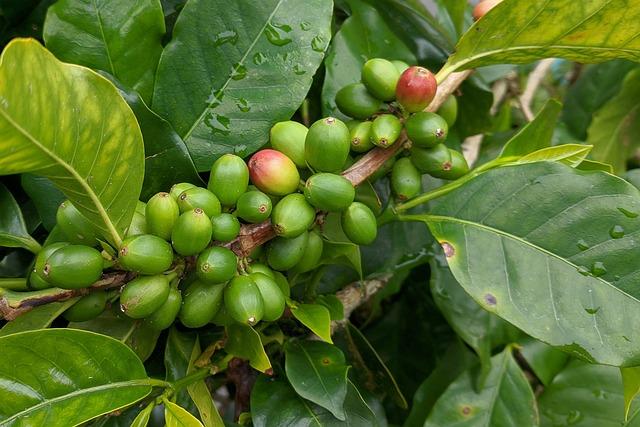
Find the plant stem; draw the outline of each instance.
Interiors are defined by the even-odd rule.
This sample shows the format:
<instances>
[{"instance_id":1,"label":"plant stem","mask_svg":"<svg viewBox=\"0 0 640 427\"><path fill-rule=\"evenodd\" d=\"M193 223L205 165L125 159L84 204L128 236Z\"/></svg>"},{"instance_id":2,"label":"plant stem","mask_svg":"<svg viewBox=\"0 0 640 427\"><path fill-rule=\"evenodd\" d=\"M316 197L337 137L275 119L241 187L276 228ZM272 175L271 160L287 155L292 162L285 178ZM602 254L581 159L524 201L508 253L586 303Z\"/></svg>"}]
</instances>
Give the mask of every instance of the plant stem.
<instances>
[{"instance_id":1,"label":"plant stem","mask_svg":"<svg viewBox=\"0 0 640 427\"><path fill-rule=\"evenodd\" d=\"M189 385L205 378L211 374L208 368L204 369L200 369L195 371L190 374L175 381L171 385L171 386L175 392Z\"/></svg>"},{"instance_id":2,"label":"plant stem","mask_svg":"<svg viewBox=\"0 0 640 427\"><path fill-rule=\"evenodd\" d=\"M24 291L28 290L27 279L23 278L0 278L0 288L16 291Z\"/></svg>"}]
</instances>

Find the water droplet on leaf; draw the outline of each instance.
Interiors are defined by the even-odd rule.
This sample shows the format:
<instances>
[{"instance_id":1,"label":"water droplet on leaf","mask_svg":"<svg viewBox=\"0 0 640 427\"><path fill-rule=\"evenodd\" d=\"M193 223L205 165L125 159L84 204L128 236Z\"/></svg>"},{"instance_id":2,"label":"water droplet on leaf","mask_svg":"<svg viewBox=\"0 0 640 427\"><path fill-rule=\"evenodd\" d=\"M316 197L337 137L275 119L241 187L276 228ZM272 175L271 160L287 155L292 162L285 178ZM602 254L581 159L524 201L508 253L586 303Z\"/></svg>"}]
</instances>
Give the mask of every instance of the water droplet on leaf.
<instances>
[{"instance_id":1,"label":"water droplet on leaf","mask_svg":"<svg viewBox=\"0 0 640 427\"><path fill-rule=\"evenodd\" d=\"M580 250L586 250L590 247L584 239L582 239L577 242L577 245Z\"/></svg>"},{"instance_id":2,"label":"water droplet on leaf","mask_svg":"<svg viewBox=\"0 0 640 427\"><path fill-rule=\"evenodd\" d=\"M326 47L326 43L323 37L318 35L312 39L311 46L314 51L319 52L324 52Z\"/></svg>"},{"instance_id":3,"label":"water droplet on leaf","mask_svg":"<svg viewBox=\"0 0 640 427\"><path fill-rule=\"evenodd\" d=\"M249 112L251 109L251 107L246 99L242 98L237 101L236 105L241 112Z\"/></svg>"},{"instance_id":4,"label":"water droplet on leaf","mask_svg":"<svg viewBox=\"0 0 640 427\"><path fill-rule=\"evenodd\" d=\"M584 276L587 276L591 274L589 270L587 268L580 266L582 267L578 267L577 272Z\"/></svg>"},{"instance_id":5,"label":"water droplet on leaf","mask_svg":"<svg viewBox=\"0 0 640 427\"><path fill-rule=\"evenodd\" d=\"M610 229L609 233L612 238L617 239L624 237L625 231L623 227L619 225L615 225Z\"/></svg>"},{"instance_id":6,"label":"water droplet on leaf","mask_svg":"<svg viewBox=\"0 0 640 427\"><path fill-rule=\"evenodd\" d=\"M298 64L294 66L293 70L296 75L304 75L306 72L300 64Z\"/></svg>"},{"instance_id":7,"label":"water droplet on leaf","mask_svg":"<svg viewBox=\"0 0 640 427\"><path fill-rule=\"evenodd\" d=\"M607 271L603 263L598 261L599 262L594 262L594 263L591 269L591 272L594 276L599 277L604 275Z\"/></svg>"},{"instance_id":8,"label":"water droplet on leaf","mask_svg":"<svg viewBox=\"0 0 640 427\"><path fill-rule=\"evenodd\" d=\"M622 207L618 207L618 210L623 213L626 217L631 218L636 218L640 215L638 213L628 210Z\"/></svg>"},{"instance_id":9,"label":"water droplet on leaf","mask_svg":"<svg viewBox=\"0 0 640 427\"><path fill-rule=\"evenodd\" d=\"M300 28L304 31L308 31L311 27L311 25L310 23L306 21L302 21L300 24Z\"/></svg>"},{"instance_id":10,"label":"water droplet on leaf","mask_svg":"<svg viewBox=\"0 0 640 427\"><path fill-rule=\"evenodd\" d=\"M227 30L219 33L215 35L213 39L215 46L219 46L223 45L230 42L234 46L237 42L238 38L238 34L233 30Z\"/></svg>"},{"instance_id":11,"label":"water droplet on leaf","mask_svg":"<svg viewBox=\"0 0 640 427\"><path fill-rule=\"evenodd\" d=\"M253 60L254 64L259 65L263 64L266 60L267 59L265 55L263 53L259 52L255 54L254 53Z\"/></svg>"},{"instance_id":12,"label":"water droplet on leaf","mask_svg":"<svg viewBox=\"0 0 640 427\"><path fill-rule=\"evenodd\" d=\"M223 99L224 95L224 93L222 89L218 89L220 90L214 90L207 99L206 102L208 107L213 108L214 108L220 105Z\"/></svg>"},{"instance_id":13,"label":"water droplet on leaf","mask_svg":"<svg viewBox=\"0 0 640 427\"><path fill-rule=\"evenodd\" d=\"M600 309L600 307L595 307L597 308L585 308L585 310L588 314L595 315Z\"/></svg>"},{"instance_id":14,"label":"water droplet on leaf","mask_svg":"<svg viewBox=\"0 0 640 427\"><path fill-rule=\"evenodd\" d=\"M566 421L567 422L569 426L578 422L582 419L582 414L577 410L572 410L568 413Z\"/></svg>"},{"instance_id":15,"label":"water droplet on leaf","mask_svg":"<svg viewBox=\"0 0 640 427\"><path fill-rule=\"evenodd\" d=\"M265 29L265 33L269 42L277 46L284 46L292 42L292 38L288 37L287 33L291 32L292 28L290 26L283 24L278 24L268 23Z\"/></svg>"},{"instance_id":16,"label":"water droplet on leaf","mask_svg":"<svg viewBox=\"0 0 640 427\"><path fill-rule=\"evenodd\" d=\"M235 63L233 67L231 73L231 78L234 80L241 80L245 78L247 74L247 70L246 66L241 63Z\"/></svg>"},{"instance_id":17,"label":"water droplet on leaf","mask_svg":"<svg viewBox=\"0 0 640 427\"><path fill-rule=\"evenodd\" d=\"M205 117L204 121L207 127L209 127L214 133L218 133L224 135L228 135L230 132L229 127L230 119L224 116L210 112L208 112Z\"/></svg>"}]
</instances>

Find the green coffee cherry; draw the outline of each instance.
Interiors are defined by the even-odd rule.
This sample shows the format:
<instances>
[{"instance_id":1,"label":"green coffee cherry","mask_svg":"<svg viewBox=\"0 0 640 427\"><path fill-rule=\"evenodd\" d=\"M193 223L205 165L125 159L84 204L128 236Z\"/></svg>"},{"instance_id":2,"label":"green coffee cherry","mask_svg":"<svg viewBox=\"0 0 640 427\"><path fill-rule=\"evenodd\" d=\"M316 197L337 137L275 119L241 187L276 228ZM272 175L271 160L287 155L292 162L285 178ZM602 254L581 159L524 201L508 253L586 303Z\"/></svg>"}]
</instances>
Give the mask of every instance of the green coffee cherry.
<instances>
[{"instance_id":1,"label":"green coffee cherry","mask_svg":"<svg viewBox=\"0 0 640 427\"><path fill-rule=\"evenodd\" d=\"M173 251L170 244L161 238L150 234L134 236L125 239L119 251L118 259L120 264L124 269L148 275L153 275L161 273L170 268L173 261Z\"/></svg>"},{"instance_id":2,"label":"green coffee cherry","mask_svg":"<svg viewBox=\"0 0 640 427\"><path fill-rule=\"evenodd\" d=\"M411 140L414 146L422 148L431 148L438 144L443 142L446 138L448 133L448 126L446 120L437 114L428 112L419 112L414 114L406 121L405 126L408 138Z\"/></svg>"},{"instance_id":3,"label":"green coffee cherry","mask_svg":"<svg viewBox=\"0 0 640 427\"><path fill-rule=\"evenodd\" d=\"M41 289L50 288L51 284L47 281L47 277L44 273L44 269L48 258L56 251L61 248L69 245L69 242L58 242L44 246L37 255L35 259L33 268L30 277L30 287L33 289Z\"/></svg>"},{"instance_id":4,"label":"green coffee cherry","mask_svg":"<svg viewBox=\"0 0 640 427\"><path fill-rule=\"evenodd\" d=\"M264 221L271 215L272 209L272 202L268 195L260 191L249 191L240 196L237 202L236 211L236 215L248 223L258 223Z\"/></svg>"},{"instance_id":5,"label":"green coffee cherry","mask_svg":"<svg viewBox=\"0 0 640 427\"><path fill-rule=\"evenodd\" d=\"M401 75L404 71L406 71L410 66L406 62L399 60L392 60L391 63L393 63L396 68Z\"/></svg>"},{"instance_id":6,"label":"green coffee cherry","mask_svg":"<svg viewBox=\"0 0 640 427\"><path fill-rule=\"evenodd\" d=\"M469 168L468 164L461 152L449 149L450 161L442 164L440 169L429 172L434 177L447 180L455 180L469 172Z\"/></svg>"},{"instance_id":7,"label":"green coffee cherry","mask_svg":"<svg viewBox=\"0 0 640 427\"><path fill-rule=\"evenodd\" d=\"M249 267L248 269L249 273L253 274L256 273L260 273L275 279L275 272L268 267L267 265L260 263L252 263Z\"/></svg>"},{"instance_id":8,"label":"green coffee cherry","mask_svg":"<svg viewBox=\"0 0 640 427\"><path fill-rule=\"evenodd\" d=\"M146 220L145 215L135 211L132 219L131 223L127 229L125 235L127 237L135 236L136 235L147 234L147 224Z\"/></svg>"},{"instance_id":9,"label":"green coffee cherry","mask_svg":"<svg viewBox=\"0 0 640 427\"><path fill-rule=\"evenodd\" d=\"M275 124L270 131L270 142L272 147L276 150L284 154L293 161L298 168L306 168L305 155L305 141L308 131L307 127L300 123L293 121L283 121Z\"/></svg>"},{"instance_id":10,"label":"green coffee cherry","mask_svg":"<svg viewBox=\"0 0 640 427\"><path fill-rule=\"evenodd\" d=\"M375 58L367 61L363 66L361 75L362 81L370 93L378 99L386 101L391 101L395 99L395 92L400 73L394 64L387 60L379 58Z\"/></svg>"},{"instance_id":11,"label":"green coffee cherry","mask_svg":"<svg viewBox=\"0 0 640 427\"><path fill-rule=\"evenodd\" d=\"M166 240L170 240L173 227L180 214L180 210L177 202L169 193L161 192L153 196L148 202L145 209L145 216L149 233L153 234Z\"/></svg>"},{"instance_id":12,"label":"green coffee cherry","mask_svg":"<svg viewBox=\"0 0 640 427\"><path fill-rule=\"evenodd\" d=\"M351 150L358 153L366 152L373 148L374 144L371 140L371 131L372 121L366 121L362 122L352 121L347 124L350 130L351 146Z\"/></svg>"},{"instance_id":13,"label":"green coffee cherry","mask_svg":"<svg viewBox=\"0 0 640 427\"><path fill-rule=\"evenodd\" d=\"M233 323L235 321L227 314L224 304L221 304L219 308L216 313L210 321L212 323L218 326L225 327Z\"/></svg>"},{"instance_id":14,"label":"green coffee cherry","mask_svg":"<svg viewBox=\"0 0 640 427\"><path fill-rule=\"evenodd\" d=\"M212 226L212 239L221 242L229 242L235 239L239 235L240 229L240 224L236 217L227 213L222 213L211 218Z\"/></svg>"},{"instance_id":15,"label":"green coffee cherry","mask_svg":"<svg viewBox=\"0 0 640 427\"><path fill-rule=\"evenodd\" d=\"M278 196L282 196L296 191L300 179L299 172L294 162L281 152L271 149L264 149L255 153L250 159L248 164L251 181L258 189L268 194Z\"/></svg>"},{"instance_id":16,"label":"green coffee cherry","mask_svg":"<svg viewBox=\"0 0 640 427\"><path fill-rule=\"evenodd\" d=\"M250 325L254 325L262 319L264 314L264 303L259 289L250 276L236 276L226 287L224 291L224 303L226 311L231 318L238 322Z\"/></svg>"},{"instance_id":17,"label":"green coffee cherry","mask_svg":"<svg viewBox=\"0 0 640 427\"><path fill-rule=\"evenodd\" d=\"M46 281L58 287L65 289L75 289L88 287L101 278L104 261L99 251L93 248L82 245L67 245L53 252L47 259L43 269L43 273Z\"/></svg>"},{"instance_id":18,"label":"green coffee cherry","mask_svg":"<svg viewBox=\"0 0 640 427\"><path fill-rule=\"evenodd\" d=\"M173 198L177 201L180 195L181 194L185 191L189 189L197 187L196 186L196 185L189 183L177 183L172 186L170 190L170 194L172 198Z\"/></svg>"},{"instance_id":19,"label":"green coffee cherry","mask_svg":"<svg viewBox=\"0 0 640 427\"><path fill-rule=\"evenodd\" d=\"M450 95L440 107L437 112L447 123L449 128L453 127L457 119L458 111L458 104L457 99L454 95Z\"/></svg>"},{"instance_id":20,"label":"green coffee cherry","mask_svg":"<svg viewBox=\"0 0 640 427\"><path fill-rule=\"evenodd\" d=\"M212 284L224 283L233 278L236 273L237 267L237 258L234 252L229 249L222 247L215 246L208 248L201 252L197 259L196 270L196 274L201 281Z\"/></svg>"},{"instance_id":21,"label":"green coffee cherry","mask_svg":"<svg viewBox=\"0 0 640 427\"><path fill-rule=\"evenodd\" d=\"M285 308L285 298L276 281L268 276L261 273L255 273L248 276L253 280L259 291L263 300L264 312L262 320L267 321L275 321L281 317Z\"/></svg>"},{"instance_id":22,"label":"green coffee cherry","mask_svg":"<svg viewBox=\"0 0 640 427\"><path fill-rule=\"evenodd\" d=\"M50 288L53 286L40 276L32 271L29 275L29 281L28 288L31 290L40 290Z\"/></svg>"},{"instance_id":23,"label":"green coffee cherry","mask_svg":"<svg viewBox=\"0 0 640 427\"><path fill-rule=\"evenodd\" d=\"M68 241L74 244L80 244L88 246L95 246L97 243L97 235L93 226L69 200L65 200L59 207L56 214L56 221L58 226Z\"/></svg>"},{"instance_id":24,"label":"green coffee cherry","mask_svg":"<svg viewBox=\"0 0 640 427\"><path fill-rule=\"evenodd\" d=\"M324 243L320 235L317 232L313 231L308 233L308 240L301 259L292 269L293 272L298 273L304 273L315 269L318 265L322 256L323 248Z\"/></svg>"},{"instance_id":25,"label":"green coffee cherry","mask_svg":"<svg viewBox=\"0 0 640 427\"><path fill-rule=\"evenodd\" d=\"M221 284L216 285L212 285L196 280L188 286L183 296L183 302L182 307L179 313L179 318L183 325L190 328L197 328L202 327L209 323L222 306L223 296L225 285Z\"/></svg>"},{"instance_id":26,"label":"green coffee cherry","mask_svg":"<svg viewBox=\"0 0 640 427\"><path fill-rule=\"evenodd\" d=\"M403 201L414 197L419 194L422 188L422 178L420 173L409 158L405 157L396 161L393 167L391 175L391 187L398 200Z\"/></svg>"},{"instance_id":27,"label":"green coffee cherry","mask_svg":"<svg viewBox=\"0 0 640 427\"><path fill-rule=\"evenodd\" d=\"M180 290L176 288L170 287L169 293L165 302L160 307L144 320L145 324L156 331L160 331L168 328L172 325L181 309L182 303L182 298Z\"/></svg>"},{"instance_id":28,"label":"green coffee cherry","mask_svg":"<svg viewBox=\"0 0 640 427\"><path fill-rule=\"evenodd\" d=\"M426 148L411 147L411 161L421 173L427 173L431 175L444 170L444 168L451 164L451 151L443 144L439 144L431 148L424 149Z\"/></svg>"},{"instance_id":29,"label":"green coffee cherry","mask_svg":"<svg viewBox=\"0 0 640 427\"><path fill-rule=\"evenodd\" d=\"M308 242L309 234L306 230L303 234L293 238L278 237L272 240L269 244L267 258L270 267L279 271L285 271L293 267L300 262L304 254Z\"/></svg>"},{"instance_id":30,"label":"green coffee cherry","mask_svg":"<svg viewBox=\"0 0 640 427\"><path fill-rule=\"evenodd\" d=\"M103 291L97 291L99 292L94 292L82 297L72 306L63 313L63 317L70 322L84 322L93 319L102 313L106 307L107 299L107 294Z\"/></svg>"},{"instance_id":31,"label":"green coffee cherry","mask_svg":"<svg viewBox=\"0 0 640 427\"><path fill-rule=\"evenodd\" d=\"M305 158L308 165L316 171L329 172L335 172L341 170L348 156L350 148L350 135L349 130L345 124L338 119L332 117L328 117L323 119L316 121L310 128L305 141Z\"/></svg>"},{"instance_id":32,"label":"green coffee cherry","mask_svg":"<svg viewBox=\"0 0 640 427\"><path fill-rule=\"evenodd\" d=\"M396 116L391 114L382 114L373 121L371 128L371 142L379 147L386 148L395 143L402 131L402 124Z\"/></svg>"},{"instance_id":33,"label":"green coffee cherry","mask_svg":"<svg viewBox=\"0 0 640 427\"><path fill-rule=\"evenodd\" d=\"M315 220L315 209L305 200L305 196L298 193L285 196L274 208L272 215L272 221L274 229L277 235L289 238L296 237L302 234L312 225Z\"/></svg>"},{"instance_id":34,"label":"green coffee cherry","mask_svg":"<svg viewBox=\"0 0 640 427\"><path fill-rule=\"evenodd\" d=\"M179 254L184 256L195 255L205 249L211 241L212 231L212 224L209 218L201 208L196 208L180 215L173 228L171 239L174 250Z\"/></svg>"},{"instance_id":35,"label":"green coffee cherry","mask_svg":"<svg viewBox=\"0 0 640 427\"><path fill-rule=\"evenodd\" d=\"M120 296L120 309L128 316L135 319L141 319L149 316L161 307L166 301L169 295L170 287L170 283L167 276L161 274L152 276L140 276L125 285Z\"/></svg>"},{"instance_id":36,"label":"green coffee cherry","mask_svg":"<svg viewBox=\"0 0 640 427\"><path fill-rule=\"evenodd\" d=\"M196 187L187 190L180 194L177 202L181 213L187 212L197 208L202 209L208 218L212 217L221 213L221 204L217 197L211 192L206 189L200 187Z\"/></svg>"},{"instance_id":37,"label":"green coffee cherry","mask_svg":"<svg viewBox=\"0 0 640 427\"><path fill-rule=\"evenodd\" d=\"M249 171L245 162L241 157L231 154L225 154L215 161L212 167L207 189L214 194L223 206L234 206L241 194L245 193L249 180ZM207 216L212 216L221 212L211 213L207 212Z\"/></svg>"},{"instance_id":38,"label":"green coffee cherry","mask_svg":"<svg viewBox=\"0 0 640 427\"><path fill-rule=\"evenodd\" d=\"M273 272L274 276L274 279L276 282L281 291L286 298L290 297L290 288L289 283L286 277L283 273L276 271Z\"/></svg>"},{"instance_id":39,"label":"green coffee cherry","mask_svg":"<svg viewBox=\"0 0 640 427\"><path fill-rule=\"evenodd\" d=\"M372 211L365 205L359 202L355 202L350 205L348 209L342 213L341 222L344 233L353 243L360 245L367 245L373 243L377 236L377 224L376 219Z\"/></svg>"},{"instance_id":40,"label":"green coffee cherry","mask_svg":"<svg viewBox=\"0 0 640 427\"><path fill-rule=\"evenodd\" d=\"M329 173L319 173L310 177L305 183L304 194L307 201L316 208L325 211L341 211L347 208L353 202L355 195L355 190L351 182L342 176Z\"/></svg>"},{"instance_id":41,"label":"green coffee cherry","mask_svg":"<svg viewBox=\"0 0 640 427\"><path fill-rule=\"evenodd\" d=\"M382 102L378 99L371 95L364 84L360 83L354 83L344 87L338 91L335 98L336 104L340 111L346 115L358 119L365 119L373 115L381 108Z\"/></svg>"}]
</instances>

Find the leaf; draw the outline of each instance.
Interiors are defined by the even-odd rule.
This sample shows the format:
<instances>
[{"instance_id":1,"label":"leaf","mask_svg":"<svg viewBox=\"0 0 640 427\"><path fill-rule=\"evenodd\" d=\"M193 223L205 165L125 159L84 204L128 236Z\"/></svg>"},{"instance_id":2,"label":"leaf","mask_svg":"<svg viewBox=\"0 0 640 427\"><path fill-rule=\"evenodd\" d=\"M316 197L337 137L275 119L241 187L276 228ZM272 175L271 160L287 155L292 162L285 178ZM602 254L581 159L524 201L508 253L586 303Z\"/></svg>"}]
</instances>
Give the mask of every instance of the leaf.
<instances>
[{"instance_id":1,"label":"leaf","mask_svg":"<svg viewBox=\"0 0 640 427\"><path fill-rule=\"evenodd\" d=\"M49 303L45 305L34 308L11 321L6 323L0 330L0 337L20 332L29 331L40 329L44 329L50 327L53 321L76 302L79 298L73 298L65 301Z\"/></svg>"},{"instance_id":2,"label":"leaf","mask_svg":"<svg viewBox=\"0 0 640 427\"><path fill-rule=\"evenodd\" d=\"M482 88L470 81L465 81L461 86L462 95L458 99L458 117L456 121L455 128L461 139L470 136L490 131L492 124L491 109L493 102L493 93L488 89Z\"/></svg>"},{"instance_id":3,"label":"leaf","mask_svg":"<svg viewBox=\"0 0 640 427\"><path fill-rule=\"evenodd\" d=\"M592 122L588 129L587 143L594 145L592 155L594 160L612 165L615 173L620 174L626 171L626 163L636 148L640 145L637 141L636 135L640 132L640 120L638 120L640 108L640 68L630 72L625 78L619 94L611 99L599 110L594 114Z\"/></svg>"},{"instance_id":4,"label":"leaf","mask_svg":"<svg viewBox=\"0 0 640 427\"><path fill-rule=\"evenodd\" d=\"M0 246L11 247L20 247L29 250L34 253L38 253L40 249L40 244L32 238L26 228L26 225L21 210L13 196L4 185L0 182Z\"/></svg>"},{"instance_id":5,"label":"leaf","mask_svg":"<svg viewBox=\"0 0 640 427\"><path fill-rule=\"evenodd\" d=\"M583 2L575 2L571 0L550 0L543 2L523 2L519 0L505 0L473 25L456 45L456 52L450 57L439 74L445 75L453 71L503 63L522 64L549 57L565 58L573 61L590 63L622 58L638 61L640 57L640 11L638 0L591 0Z\"/></svg>"},{"instance_id":6,"label":"leaf","mask_svg":"<svg viewBox=\"0 0 640 427\"><path fill-rule=\"evenodd\" d=\"M51 427L77 425L96 417L125 407L143 398L152 391L142 363L130 349L113 339L93 333L67 329L48 329L44 330L18 333L0 338L0 381L3 397L0 407L0 424L5 425L45 425Z\"/></svg>"},{"instance_id":7,"label":"leaf","mask_svg":"<svg viewBox=\"0 0 640 427\"><path fill-rule=\"evenodd\" d=\"M0 59L0 132L3 136L0 146L0 174L33 172L51 179L108 241L117 245L121 242L121 233L131 222L142 184L144 159L142 137L134 115L111 83L88 69L59 62L35 40L16 39L6 47Z\"/></svg>"},{"instance_id":8,"label":"leaf","mask_svg":"<svg viewBox=\"0 0 640 427\"><path fill-rule=\"evenodd\" d=\"M61 60L108 72L120 80L123 84L141 94L144 99L149 100L152 94L155 73L162 50L161 41L165 31L164 17L160 2L156 0L144 0L132 2L127 0L60 0L48 9L43 35L47 48Z\"/></svg>"},{"instance_id":9,"label":"leaf","mask_svg":"<svg viewBox=\"0 0 640 427\"><path fill-rule=\"evenodd\" d=\"M554 129L552 125L557 122L562 106L558 101L551 99L546 102L544 106L532 121L528 123L513 137L505 144L499 157L503 158L505 157L516 156L520 157L551 146Z\"/></svg>"},{"instance_id":10,"label":"leaf","mask_svg":"<svg viewBox=\"0 0 640 427\"><path fill-rule=\"evenodd\" d=\"M327 308L330 314L330 318L332 321L343 320L344 318L344 307L341 301L336 295L332 294L326 294L322 295L317 295L315 302Z\"/></svg>"},{"instance_id":11,"label":"leaf","mask_svg":"<svg viewBox=\"0 0 640 427\"><path fill-rule=\"evenodd\" d=\"M523 164L544 161L554 161L562 163L572 167L576 167L582 163L593 147L591 145L573 144L564 144L556 146L544 148L526 155L517 160L517 163Z\"/></svg>"},{"instance_id":12,"label":"leaf","mask_svg":"<svg viewBox=\"0 0 640 427\"><path fill-rule=\"evenodd\" d=\"M379 57L389 59L398 59L412 64L416 62L414 55L385 22L375 8L358 0L351 0L352 14L343 24L335 35L327 54L325 62L326 72L322 92L323 114L344 118L337 108L335 102L335 95L343 86L360 81L361 68L368 59ZM375 27L375 31L369 30Z\"/></svg>"},{"instance_id":13,"label":"leaf","mask_svg":"<svg viewBox=\"0 0 640 427\"><path fill-rule=\"evenodd\" d=\"M327 343L332 343L330 327L331 322L329 310L325 306L317 304L308 304L292 303L290 307L292 315L315 334Z\"/></svg>"},{"instance_id":14,"label":"leaf","mask_svg":"<svg viewBox=\"0 0 640 427\"><path fill-rule=\"evenodd\" d=\"M577 167L577 169L587 171L603 171L608 173L613 174L613 168L611 165L587 159L584 159Z\"/></svg>"},{"instance_id":15,"label":"leaf","mask_svg":"<svg viewBox=\"0 0 640 427\"><path fill-rule=\"evenodd\" d=\"M465 23L465 13L468 7L468 1L464 0L437 0L436 4L437 3L440 9L444 8L447 12L452 23L455 29L456 34L462 34Z\"/></svg>"},{"instance_id":16,"label":"leaf","mask_svg":"<svg viewBox=\"0 0 640 427\"><path fill-rule=\"evenodd\" d=\"M245 156L255 151L268 141L268 131L275 122L289 119L303 101L311 85L313 76L324 56L324 51L329 41L332 0L267 0L261 1L243 0L231 2L220 0L190 0L181 12L175 26L172 39L163 52L158 69L152 108L169 121L185 142L199 171L208 170L216 158L227 152Z\"/></svg>"},{"instance_id":17,"label":"leaf","mask_svg":"<svg viewBox=\"0 0 640 427\"><path fill-rule=\"evenodd\" d=\"M634 243L640 227L640 192L623 180L602 172L582 172L560 164L543 162L499 168L486 172L441 199L431 215L416 217L427 222L431 231L444 248L448 263L456 279L471 296L487 310L500 316L535 338L591 361L619 366L635 365L637 361L640 320L631 314L639 308L637 281L639 272L637 263L631 261L640 256L640 246Z\"/></svg>"},{"instance_id":18,"label":"leaf","mask_svg":"<svg viewBox=\"0 0 640 427\"><path fill-rule=\"evenodd\" d=\"M138 414L130 425L130 427L146 427L148 424L155 405L152 403L147 406L141 411Z\"/></svg>"},{"instance_id":19,"label":"leaf","mask_svg":"<svg viewBox=\"0 0 640 427\"><path fill-rule=\"evenodd\" d=\"M259 334L252 327L239 323L233 323L227 327L227 341L225 345L225 350L230 354L243 359L249 360L251 366L261 372L265 372L271 369L271 364L262 344Z\"/></svg>"},{"instance_id":20,"label":"leaf","mask_svg":"<svg viewBox=\"0 0 640 427\"><path fill-rule=\"evenodd\" d=\"M31 174L26 173L21 175L21 183L22 187L35 205L44 227L47 231L52 231L56 224L56 215L58 207L66 198L62 192L47 178Z\"/></svg>"},{"instance_id":21,"label":"leaf","mask_svg":"<svg viewBox=\"0 0 640 427\"><path fill-rule=\"evenodd\" d=\"M346 414L343 406L347 391L347 377L348 367L343 353L336 346L319 341L299 341L289 343L285 348L285 367L287 378L292 386L300 396L317 404L331 412L335 417L342 421L346 421Z\"/></svg>"},{"instance_id":22,"label":"leaf","mask_svg":"<svg viewBox=\"0 0 640 427\"><path fill-rule=\"evenodd\" d=\"M165 380L173 383L187 375L191 359L193 355L199 348L197 334L193 333L183 333L172 327L168 334L164 352L164 363L166 375ZM186 388L178 391L173 401L193 414L197 414L197 407L191 397Z\"/></svg>"},{"instance_id":23,"label":"leaf","mask_svg":"<svg viewBox=\"0 0 640 427\"><path fill-rule=\"evenodd\" d=\"M360 278L362 275L362 265L360 247L354 243L348 242L340 242L324 240L323 249L323 253L321 259L320 264L327 264L331 265L340 264L351 268L357 272Z\"/></svg>"},{"instance_id":24,"label":"leaf","mask_svg":"<svg viewBox=\"0 0 640 427\"><path fill-rule=\"evenodd\" d=\"M495 426L539 426L538 414L534 394L524 374L512 356L511 348L508 347L501 353L492 358L491 368L484 387L476 393L474 382L479 373L477 369L472 369L465 372L452 383L436 403L426 422L424 427L438 427L450 425Z\"/></svg>"},{"instance_id":25,"label":"leaf","mask_svg":"<svg viewBox=\"0 0 640 427\"><path fill-rule=\"evenodd\" d=\"M634 400L640 392L640 367L620 368L624 393L624 418L627 420L631 406Z\"/></svg>"},{"instance_id":26,"label":"leaf","mask_svg":"<svg viewBox=\"0 0 640 427\"><path fill-rule=\"evenodd\" d=\"M548 386L556 375L565 367L569 359L569 355L530 337L523 337L518 340L520 345L519 352L524 358L531 369L544 386Z\"/></svg>"},{"instance_id":27,"label":"leaf","mask_svg":"<svg viewBox=\"0 0 640 427\"><path fill-rule=\"evenodd\" d=\"M204 427L224 427L224 423L212 398L211 393L204 379L194 382L187 386L187 391L197 408ZM200 346L199 337L196 337L196 342L193 348L189 362L187 373L188 375L196 370L195 363L202 352Z\"/></svg>"},{"instance_id":28,"label":"leaf","mask_svg":"<svg viewBox=\"0 0 640 427\"><path fill-rule=\"evenodd\" d=\"M167 400L164 401L165 409L165 417L166 427L203 427L202 423L185 409L174 403Z\"/></svg>"}]
</instances>

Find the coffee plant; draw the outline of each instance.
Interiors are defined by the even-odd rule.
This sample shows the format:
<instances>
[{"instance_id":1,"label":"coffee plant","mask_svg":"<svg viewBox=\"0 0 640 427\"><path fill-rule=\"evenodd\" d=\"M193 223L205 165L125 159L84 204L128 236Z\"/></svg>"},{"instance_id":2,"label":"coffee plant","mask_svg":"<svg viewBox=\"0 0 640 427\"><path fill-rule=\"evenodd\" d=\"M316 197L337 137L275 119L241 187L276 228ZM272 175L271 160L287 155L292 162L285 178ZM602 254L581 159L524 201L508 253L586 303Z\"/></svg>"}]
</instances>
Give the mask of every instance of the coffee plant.
<instances>
[{"instance_id":1,"label":"coffee plant","mask_svg":"<svg viewBox=\"0 0 640 427\"><path fill-rule=\"evenodd\" d=\"M640 426L640 211L640 0L422 0L90 0L3 0L0 11L0 299L0 426L407 426Z\"/></svg>"}]
</instances>

